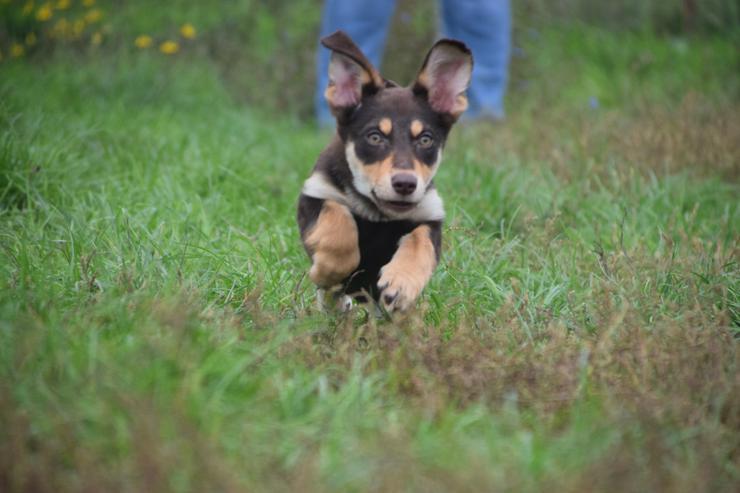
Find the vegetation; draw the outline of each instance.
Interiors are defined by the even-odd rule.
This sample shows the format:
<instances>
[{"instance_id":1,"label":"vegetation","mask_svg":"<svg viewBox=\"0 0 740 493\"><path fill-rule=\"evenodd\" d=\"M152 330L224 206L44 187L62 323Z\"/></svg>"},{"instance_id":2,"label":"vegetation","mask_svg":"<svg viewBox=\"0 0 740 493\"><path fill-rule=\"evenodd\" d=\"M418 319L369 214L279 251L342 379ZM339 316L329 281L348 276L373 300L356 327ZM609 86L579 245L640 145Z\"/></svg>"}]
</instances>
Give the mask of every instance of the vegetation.
<instances>
[{"instance_id":1,"label":"vegetation","mask_svg":"<svg viewBox=\"0 0 740 493\"><path fill-rule=\"evenodd\" d=\"M575 2L557 2L575 22L542 21L546 6L524 1L519 8L507 121L502 125L466 124L456 128L437 182L448 209L442 262L416 311L393 320L377 320L358 309L346 318L317 312L293 213L298 191L328 136L300 118L310 113L312 46L318 19L315 2L233 3L222 12L181 1L177 9L100 1L102 41L39 41L35 49L0 61L0 491L735 491L740 480L739 247L740 90L736 51L737 31L701 22L693 35L651 16L644 25L604 25ZM418 30L408 49L389 52L388 76L405 81L423 54L433 21L412 1L394 27L394 40ZM166 39L180 47L169 55L158 48ZM153 38L148 48L134 43L143 34ZM7 20L0 42L14 39ZM194 38L180 31L190 23Z\"/></svg>"}]
</instances>

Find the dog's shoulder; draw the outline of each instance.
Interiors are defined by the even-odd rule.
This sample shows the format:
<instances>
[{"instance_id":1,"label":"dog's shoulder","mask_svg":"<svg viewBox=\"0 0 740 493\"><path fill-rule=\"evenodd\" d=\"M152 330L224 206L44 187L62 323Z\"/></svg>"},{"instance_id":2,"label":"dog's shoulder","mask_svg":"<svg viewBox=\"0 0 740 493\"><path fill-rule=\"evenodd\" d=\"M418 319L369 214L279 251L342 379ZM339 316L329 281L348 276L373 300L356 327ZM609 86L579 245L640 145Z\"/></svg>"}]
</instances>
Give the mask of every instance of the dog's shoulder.
<instances>
[{"instance_id":1,"label":"dog's shoulder","mask_svg":"<svg viewBox=\"0 0 740 493\"><path fill-rule=\"evenodd\" d=\"M314 173L318 172L327 177L333 186L341 190L352 184L352 175L346 161L345 148L343 143L339 136L335 133L329 143L319 155L313 170Z\"/></svg>"},{"instance_id":2,"label":"dog's shoulder","mask_svg":"<svg viewBox=\"0 0 740 493\"><path fill-rule=\"evenodd\" d=\"M351 186L352 175L346 163L344 147L340 138L336 134L327 146L320 154L310 176L304 183L302 194L318 199L331 200L346 203L346 189Z\"/></svg>"}]
</instances>

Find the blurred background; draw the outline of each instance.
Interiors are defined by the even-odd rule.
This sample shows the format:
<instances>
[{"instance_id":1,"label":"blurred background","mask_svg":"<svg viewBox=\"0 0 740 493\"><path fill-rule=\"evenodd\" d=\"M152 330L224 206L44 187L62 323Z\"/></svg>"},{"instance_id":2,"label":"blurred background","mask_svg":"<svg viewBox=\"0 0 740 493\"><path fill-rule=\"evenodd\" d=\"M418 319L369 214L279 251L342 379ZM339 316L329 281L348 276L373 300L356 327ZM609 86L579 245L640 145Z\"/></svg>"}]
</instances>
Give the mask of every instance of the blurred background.
<instances>
[{"instance_id":1,"label":"blurred background","mask_svg":"<svg viewBox=\"0 0 740 493\"><path fill-rule=\"evenodd\" d=\"M312 124L321 1L0 0L0 492L146 491L378 491L737 492L738 488L740 253L740 5L737 0L513 0L513 44L505 122L457 125L438 175L447 213L443 257L415 313L401 324L379 323L361 313L341 319L315 312L315 290L304 274L310 268L295 225L296 198L328 137ZM389 79L409 83L438 31L437 0L398 0L381 71Z\"/></svg>"},{"instance_id":2,"label":"blurred background","mask_svg":"<svg viewBox=\"0 0 740 493\"><path fill-rule=\"evenodd\" d=\"M67 0L43 1L0 0L0 55L2 59L25 58L41 63L58 50L72 51L80 56L104 57L107 61L129 63L135 54L143 52L174 58L204 58L212 62L237 101L307 119L311 118L315 63L322 4L321 0L231 1L202 2L182 0L155 3L142 0ZM573 89L580 101L570 99L573 94L560 90L568 85L568 79L591 82L593 94L584 96L588 106L623 103L618 92L600 91L601 85L620 85L620 80L633 77L648 81L657 72L674 69L674 58L684 56L690 38L738 37L740 6L736 0L513 0L513 45L508 107L515 110L522 104L585 103L580 86ZM438 32L437 2L429 0L398 0L381 72L389 78L407 83L418 69L419 61ZM688 70L737 72L739 63L715 65L700 55ZM655 37L673 40L671 51L649 43ZM736 78L728 77L733 86L726 93L737 94ZM672 96L671 87L663 87L668 96ZM562 79L542 82L541 77ZM579 64L579 59L589 59L589 64ZM548 93L548 88L557 88L557 94Z\"/></svg>"}]
</instances>

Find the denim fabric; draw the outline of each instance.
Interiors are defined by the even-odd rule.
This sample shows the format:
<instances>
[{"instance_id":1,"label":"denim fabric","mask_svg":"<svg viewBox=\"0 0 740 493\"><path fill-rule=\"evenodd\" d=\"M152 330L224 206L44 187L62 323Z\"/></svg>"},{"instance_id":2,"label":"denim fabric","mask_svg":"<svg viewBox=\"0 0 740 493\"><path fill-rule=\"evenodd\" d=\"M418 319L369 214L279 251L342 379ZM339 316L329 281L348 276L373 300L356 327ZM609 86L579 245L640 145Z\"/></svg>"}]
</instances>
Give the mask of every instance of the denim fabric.
<instances>
[{"instance_id":1,"label":"denim fabric","mask_svg":"<svg viewBox=\"0 0 740 493\"><path fill-rule=\"evenodd\" d=\"M462 40L471 48L476 63L468 95L470 105L465 118L487 117L500 120L504 115L504 98L507 80L510 49L511 18L509 0L440 0L443 36ZM326 0L322 16L321 37L341 29L351 36L373 64L379 68L390 23L395 6L395 0ZM319 46L317 57L317 86L315 96L316 117L321 125L328 125L333 122L323 95L328 82L329 51Z\"/></svg>"}]
</instances>

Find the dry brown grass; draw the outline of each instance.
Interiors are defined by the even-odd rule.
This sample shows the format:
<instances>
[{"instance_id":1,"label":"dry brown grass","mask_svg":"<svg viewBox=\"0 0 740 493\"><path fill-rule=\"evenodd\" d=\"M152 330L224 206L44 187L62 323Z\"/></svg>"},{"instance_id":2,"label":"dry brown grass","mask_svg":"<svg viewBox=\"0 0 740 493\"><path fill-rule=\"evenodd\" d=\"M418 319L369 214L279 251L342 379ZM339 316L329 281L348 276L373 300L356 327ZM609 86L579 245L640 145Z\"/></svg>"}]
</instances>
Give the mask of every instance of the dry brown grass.
<instances>
[{"instance_id":1,"label":"dry brown grass","mask_svg":"<svg viewBox=\"0 0 740 493\"><path fill-rule=\"evenodd\" d=\"M740 176L740 106L733 103L720 107L705 100L700 94L688 93L676 108L648 102L629 112L614 110L564 114L548 111L520 114L506 125L469 129L477 144L470 150L477 160L485 161L497 156L514 156L526 166L539 167L545 164L560 179L567 183L582 178L582 173L588 173L608 183L615 173L627 179L633 170L644 176L669 176L683 171L704 178L718 175L735 183Z\"/></svg>"}]
</instances>

